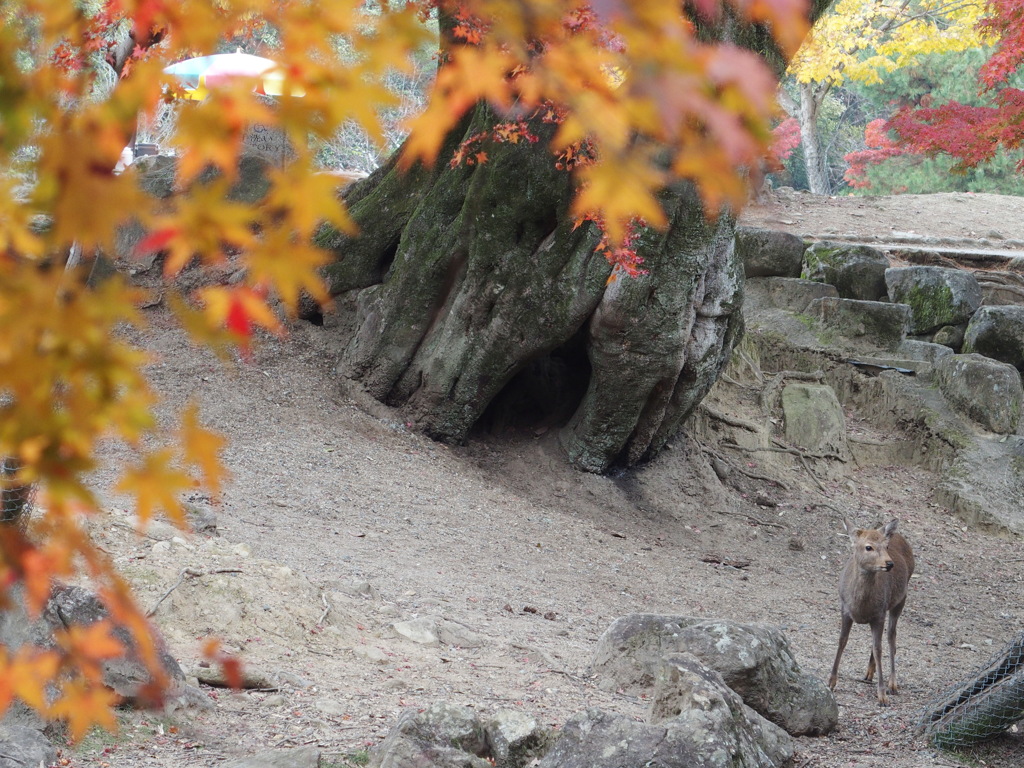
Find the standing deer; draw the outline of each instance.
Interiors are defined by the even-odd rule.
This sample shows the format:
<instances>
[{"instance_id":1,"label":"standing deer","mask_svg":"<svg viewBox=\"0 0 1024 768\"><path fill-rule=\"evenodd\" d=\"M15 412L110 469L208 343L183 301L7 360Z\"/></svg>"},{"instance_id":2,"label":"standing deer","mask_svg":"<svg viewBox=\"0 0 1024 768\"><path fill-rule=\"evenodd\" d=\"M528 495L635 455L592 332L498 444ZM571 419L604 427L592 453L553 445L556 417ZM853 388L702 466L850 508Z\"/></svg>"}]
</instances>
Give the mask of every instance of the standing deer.
<instances>
[{"instance_id":1,"label":"standing deer","mask_svg":"<svg viewBox=\"0 0 1024 768\"><path fill-rule=\"evenodd\" d=\"M895 665L896 645L896 626L905 604L908 583L915 566L912 550L905 538L896 531L898 520L894 519L879 529L856 529L844 519L844 526L853 544L853 552L840 577L841 630L837 652L829 680L829 687L834 690L837 681L839 665L853 622L870 625L873 637L873 646L864 681L871 682L877 669L877 697L880 705L885 706L889 703L884 684L882 670L881 640L887 612L889 617L888 638L890 661L889 692L895 693L897 689Z\"/></svg>"}]
</instances>

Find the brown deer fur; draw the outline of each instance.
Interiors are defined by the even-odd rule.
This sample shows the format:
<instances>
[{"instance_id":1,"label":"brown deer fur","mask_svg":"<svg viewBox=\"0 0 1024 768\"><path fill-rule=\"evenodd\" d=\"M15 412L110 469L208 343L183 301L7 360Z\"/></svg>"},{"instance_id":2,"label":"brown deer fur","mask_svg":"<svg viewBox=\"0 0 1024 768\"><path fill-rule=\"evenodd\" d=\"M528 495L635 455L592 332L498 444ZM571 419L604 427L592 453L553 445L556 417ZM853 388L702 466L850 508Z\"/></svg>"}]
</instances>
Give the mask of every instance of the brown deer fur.
<instances>
[{"instance_id":1,"label":"brown deer fur","mask_svg":"<svg viewBox=\"0 0 1024 768\"><path fill-rule=\"evenodd\" d=\"M890 670L888 691L894 694L897 690L895 665L896 645L896 626L905 604L909 579L914 570L915 563L911 547L903 536L896 532L897 519L878 529L855 529L844 519L844 525L853 545L853 553L840 576L841 629L837 653L829 680L829 688L834 689L837 681L839 665L853 623L870 625L873 638L872 650L865 677L866 681L871 682L877 668L877 697L880 705L889 705L882 672L881 641L887 613L889 618L887 637L890 655Z\"/></svg>"}]
</instances>

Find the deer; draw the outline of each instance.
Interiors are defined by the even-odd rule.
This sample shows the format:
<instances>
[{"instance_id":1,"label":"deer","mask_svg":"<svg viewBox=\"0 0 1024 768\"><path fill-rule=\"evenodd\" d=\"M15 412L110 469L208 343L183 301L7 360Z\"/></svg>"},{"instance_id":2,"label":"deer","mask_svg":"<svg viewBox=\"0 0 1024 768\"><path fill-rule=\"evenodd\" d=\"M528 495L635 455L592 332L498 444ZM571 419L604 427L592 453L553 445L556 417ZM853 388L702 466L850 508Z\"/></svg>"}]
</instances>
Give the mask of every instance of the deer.
<instances>
[{"instance_id":1,"label":"deer","mask_svg":"<svg viewBox=\"0 0 1024 768\"><path fill-rule=\"evenodd\" d=\"M853 546L853 553L840 576L839 587L841 614L841 629L837 651L828 684L830 689L835 690L840 662L853 622L870 625L873 638L872 650L864 680L870 684L877 670L877 698L880 706L887 706L889 702L882 672L882 636L887 614L889 623L887 636L890 656L889 693L898 692L895 663L897 622L905 606L908 584L915 565L913 553L907 541L897 530L898 520L894 519L878 529L856 529L844 518L844 526Z\"/></svg>"}]
</instances>

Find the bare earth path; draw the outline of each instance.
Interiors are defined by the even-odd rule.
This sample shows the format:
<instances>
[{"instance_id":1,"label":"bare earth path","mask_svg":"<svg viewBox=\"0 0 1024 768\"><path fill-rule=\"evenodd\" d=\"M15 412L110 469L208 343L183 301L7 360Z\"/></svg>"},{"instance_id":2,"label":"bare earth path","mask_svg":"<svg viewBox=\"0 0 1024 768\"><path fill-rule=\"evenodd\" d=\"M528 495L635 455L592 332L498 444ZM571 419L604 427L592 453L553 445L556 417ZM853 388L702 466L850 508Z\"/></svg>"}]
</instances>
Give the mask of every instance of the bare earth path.
<instances>
[{"instance_id":1,"label":"bare earth path","mask_svg":"<svg viewBox=\"0 0 1024 768\"><path fill-rule=\"evenodd\" d=\"M919 469L850 466L826 480L824 494L797 464L786 472L788 491L766 484L745 498L722 486L693 441L682 437L660 459L630 475L604 478L567 471L551 434L478 435L467 447L447 448L409 432L392 410L340 390L331 369L343 342L335 328L297 325L288 340L268 340L250 361L224 368L185 341L162 308L148 309L151 327L136 340L156 356L150 372L169 410L197 397L206 421L231 439L223 458L234 476L222 499L212 504L218 527L173 541L162 528L136 538L116 497L94 532L138 587L141 604L154 605L189 567L205 575L188 577L159 604L155 617L184 668L195 671L200 637L218 635L266 679L263 689L237 693L203 687L211 707L159 717L128 713L118 737L94 737L65 756L70 766L215 766L230 758L274 748L315 746L339 766L380 740L401 710L443 699L485 711L520 707L556 727L582 708L597 706L643 717L646 701L598 690L586 671L597 638L615 617L632 612L654 612L768 622L784 626L800 665L824 679L831 665L839 624L835 582L848 551L837 509L866 522L898 516L919 564L900 629L902 691L889 709L877 707L872 687L858 681L869 650L869 630L855 626L839 677L840 727L829 738L801 739L795 766L916 768L960 764L912 736L924 703L983 663L1024 625L1024 554L1018 541L968 530L931 498L936 476ZM887 228L988 232L1024 240L1021 200L964 195L975 200L913 201L925 213L908 223L909 197L891 204L820 200L824 207L785 202L750 210L749 222L800 218L812 229ZM974 756L982 765L1021 766L1024 742L1011 733ZM392 624L426 617L443 629L439 644L421 645L397 635ZM713 560L750 560L742 570ZM743 395L721 390L720 403Z\"/></svg>"}]
</instances>

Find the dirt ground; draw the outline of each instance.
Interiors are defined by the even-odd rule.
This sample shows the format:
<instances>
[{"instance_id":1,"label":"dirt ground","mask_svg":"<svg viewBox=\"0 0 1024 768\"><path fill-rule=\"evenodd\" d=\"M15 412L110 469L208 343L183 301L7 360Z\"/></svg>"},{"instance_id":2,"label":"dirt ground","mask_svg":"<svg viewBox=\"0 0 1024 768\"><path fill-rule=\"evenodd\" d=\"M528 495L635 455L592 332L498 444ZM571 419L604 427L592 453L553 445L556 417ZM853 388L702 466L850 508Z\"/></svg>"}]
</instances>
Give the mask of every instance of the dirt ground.
<instances>
[{"instance_id":1,"label":"dirt ground","mask_svg":"<svg viewBox=\"0 0 1024 768\"><path fill-rule=\"evenodd\" d=\"M991 194L951 193L920 195L826 197L782 188L768 194L766 198L747 207L741 219L745 224L789 231L795 234L822 237L834 234L885 238L892 235L919 235L923 237L986 241L994 247L1010 247L1003 241L1014 241L1014 247L1024 247L1024 198Z\"/></svg>"},{"instance_id":2,"label":"dirt ground","mask_svg":"<svg viewBox=\"0 0 1024 768\"><path fill-rule=\"evenodd\" d=\"M745 462L749 472L774 471L787 487L754 481L745 495L722 486L695 440L682 435L656 462L616 477L585 475L566 469L552 433L479 434L465 447L440 446L408 430L399 413L340 388L332 369L344 341L330 315L323 327L296 323L289 338L262 343L252 360L225 367L187 343L162 307L147 309L150 327L135 339L156 357L149 371L168 412L197 397L206 422L231 439L223 459L234 477L220 500L193 499L216 514L216 528L174 538L164 525L136 537L121 502L113 496L94 534L133 582L187 673L197 673L200 639L214 634L242 655L260 689L238 693L202 686L210 707L161 715L126 713L118 736L95 735L64 755L65 765L116 768L215 766L227 758L303 745L318 746L327 765L357 765L404 709L444 699L488 714L502 708L524 709L554 728L585 707L600 707L643 718L649 701L598 690L587 670L598 637L616 616L647 611L782 625L803 669L825 679L838 636L837 577L849 551L840 520L844 512L863 524L898 516L919 563L899 632L901 691L889 709L877 706L872 687L859 681L869 650L869 631L855 626L837 685L841 725L828 737L799 739L795 766L917 768L961 764L953 755L937 754L912 732L925 704L984 662L1024 627L1024 559L1019 540L969 530L931 498L937 475L916 467L843 465L823 475L824 492L799 464ZM801 231L905 230L950 237L998 230L1004 238L1024 240L1023 201L986 195L824 199L782 194L773 205L752 207L745 220L784 228L799 218ZM969 764L1018 768L1024 759L1024 740L1013 732L972 753ZM433 617L442 642L425 646L396 634L394 623ZM885 435L892 425L850 411L850 427ZM749 392L719 388L715 407L742 406ZM111 475L99 473L96 487L105 488ZM126 457L112 448L108 457L115 464Z\"/></svg>"}]
</instances>

